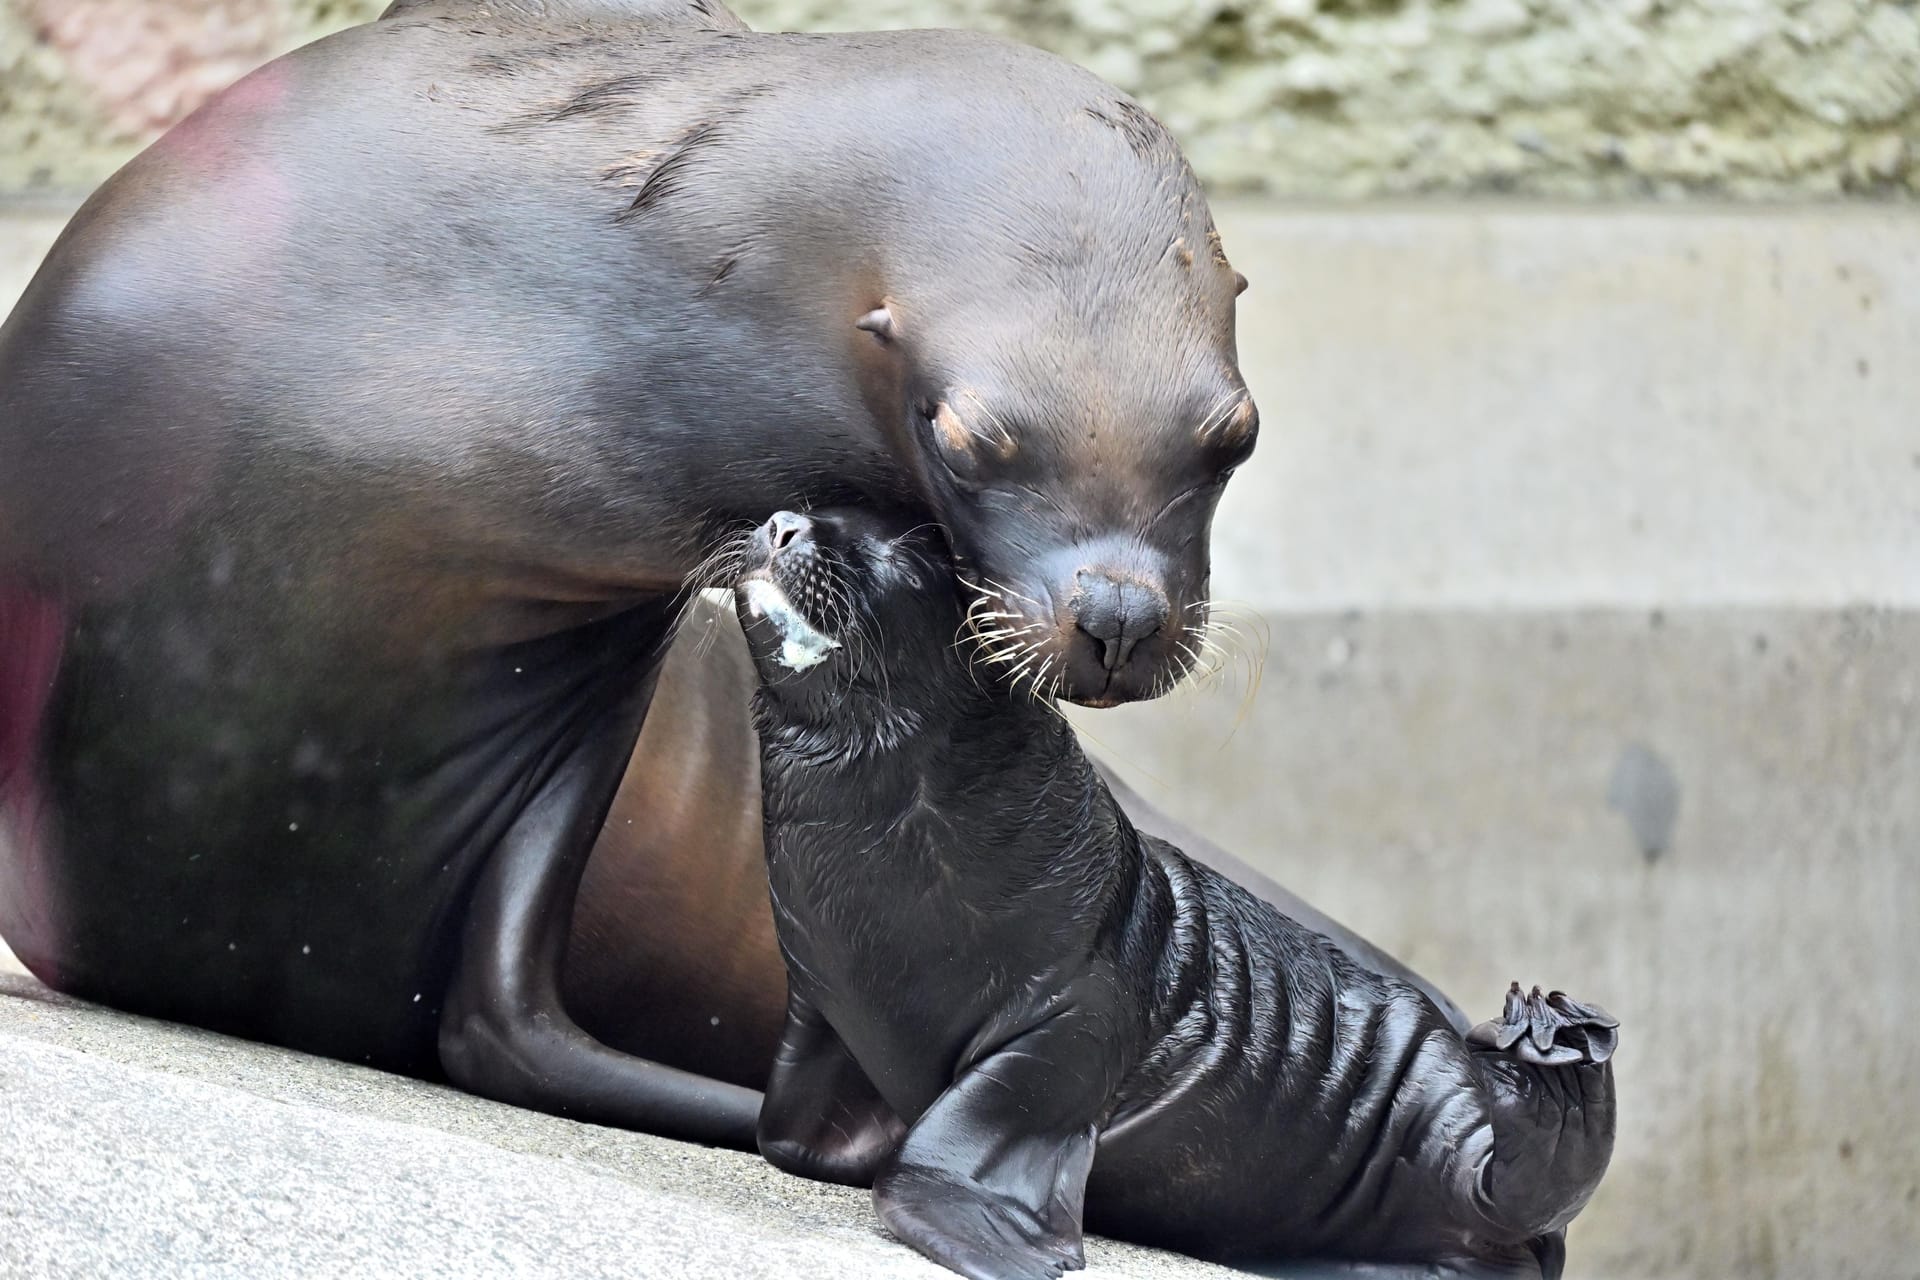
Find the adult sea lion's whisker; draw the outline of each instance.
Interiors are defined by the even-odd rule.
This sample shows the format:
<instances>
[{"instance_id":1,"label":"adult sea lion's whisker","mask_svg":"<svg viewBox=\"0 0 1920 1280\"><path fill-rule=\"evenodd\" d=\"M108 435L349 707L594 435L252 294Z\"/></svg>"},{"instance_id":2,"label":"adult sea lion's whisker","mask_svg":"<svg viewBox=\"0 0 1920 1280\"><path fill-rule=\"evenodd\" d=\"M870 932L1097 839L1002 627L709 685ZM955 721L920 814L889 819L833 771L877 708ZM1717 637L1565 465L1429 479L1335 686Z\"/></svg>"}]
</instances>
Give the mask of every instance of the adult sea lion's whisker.
<instances>
[{"instance_id":1,"label":"adult sea lion's whisker","mask_svg":"<svg viewBox=\"0 0 1920 1280\"><path fill-rule=\"evenodd\" d=\"M752 528L746 528L721 540L682 577L680 590L687 595L670 624L670 630L677 633L698 606L703 592L710 589L730 592L744 564L752 540ZM695 644L695 653L703 657L717 640L719 628L711 628Z\"/></svg>"},{"instance_id":2,"label":"adult sea lion's whisker","mask_svg":"<svg viewBox=\"0 0 1920 1280\"><path fill-rule=\"evenodd\" d=\"M1240 619L1259 634L1252 637L1232 623L1222 623L1219 629L1228 638L1238 660L1246 662L1249 675L1248 698L1253 697L1261 686L1270 645L1270 634L1264 619L1257 617Z\"/></svg>"},{"instance_id":3,"label":"adult sea lion's whisker","mask_svg":"<svg viewBox=\"0 0 1920 1280\"><path fill-rule=\"evenodd\" d=\"M1026 602L1032 605L1037 609L1044 609L1040 602L1031 597L1024 594L1005 584L992 579L986 579L1001 593Z\"/></svg>"},{"instance_id":4,"label":"adult sea lion's whisker","mask_svg":"<svg viewBox=\"0 0 1920 1280\"><path fill-rule=\"evenodd\" d=\"M1008 671L1005 675L1011 689L1017 690L1021 672L1029 667L1040 655L1038 650L1032 650L1027 652L1025 657L1019 664Z\"/></svg>"}]
</instances>

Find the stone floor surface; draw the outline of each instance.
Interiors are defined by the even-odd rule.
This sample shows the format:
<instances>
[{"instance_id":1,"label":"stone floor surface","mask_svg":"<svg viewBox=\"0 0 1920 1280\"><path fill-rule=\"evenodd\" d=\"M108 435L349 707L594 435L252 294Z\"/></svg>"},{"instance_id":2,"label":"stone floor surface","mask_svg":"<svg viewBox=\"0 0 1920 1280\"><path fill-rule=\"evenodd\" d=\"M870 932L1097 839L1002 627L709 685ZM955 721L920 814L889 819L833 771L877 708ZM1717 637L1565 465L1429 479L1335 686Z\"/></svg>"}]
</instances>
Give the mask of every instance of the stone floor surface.
<instances>
[{"instance_id":1,"label":"stone floor surface","mask_svg":"<svg viewBox=\"0 0 1920 1280\"><path fill-rule=\"evenodd\" d=\"M826 1277L836 1280L951 1276L894 1242L876 1222L866 1193L789 1178L754 1157L562 1120L388 1074L102 1009L56 995L27 977L0 975L0 1277L461 1277L565 1278ZM1227 1277L1230 1270L1155 1251L1094 1239L1088 1246L1090 1279Z\"/></svg>"}]
</instances>

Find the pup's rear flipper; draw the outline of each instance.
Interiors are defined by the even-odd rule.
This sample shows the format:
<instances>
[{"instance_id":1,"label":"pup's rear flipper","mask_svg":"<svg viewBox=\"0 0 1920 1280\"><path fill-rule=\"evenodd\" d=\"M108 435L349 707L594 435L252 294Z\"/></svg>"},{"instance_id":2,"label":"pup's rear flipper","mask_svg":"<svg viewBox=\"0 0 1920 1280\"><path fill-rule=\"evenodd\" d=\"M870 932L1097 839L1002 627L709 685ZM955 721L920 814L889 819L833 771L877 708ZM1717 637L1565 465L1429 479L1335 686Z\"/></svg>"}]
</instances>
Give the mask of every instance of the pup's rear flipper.
<instances>
[{"instance_id":1,"label":"pup's rear flipper","mask_svg":"<svg viewBox=\"0 0 1920 1280\"><path fill-rule=\"evenodd\" d=\"M1578 1002L1557 991L1544 995L1537 986L1525 995L1517 982L1509 989L1502 1017L1475 1026L1466 1036L1489 1092L1494 1138L1492 1154L1480 1172L1479 1192L1484 1212L1495 1222L1523 1236L1544 1236L1562 1229L1592 1196L1610 1160L1615 1130L1615 1103L1610 1062L1618 1043L1618 1021L1598 1007Z\"/></svg>"},{"instance_id":2,"label":"pup's rear flipper","mask_svg":"<svg viewBox=\"0 0 1920 1280\"><path fill-rule=\"evenodd\" d=\"M1512 1052L1523 1061L1538 1066L1554 1067L1585 1063L1602 1064L1612 1057L1618 1042L1618 1021L1598 1007L1579 1003L1557 990L1543 997L1538 985L1523 997L1518 981L1510 985L1502 1017L1477 1024L1467 1033L1468 1042L1476 1046Z\"/></svg>"}]
</instances>

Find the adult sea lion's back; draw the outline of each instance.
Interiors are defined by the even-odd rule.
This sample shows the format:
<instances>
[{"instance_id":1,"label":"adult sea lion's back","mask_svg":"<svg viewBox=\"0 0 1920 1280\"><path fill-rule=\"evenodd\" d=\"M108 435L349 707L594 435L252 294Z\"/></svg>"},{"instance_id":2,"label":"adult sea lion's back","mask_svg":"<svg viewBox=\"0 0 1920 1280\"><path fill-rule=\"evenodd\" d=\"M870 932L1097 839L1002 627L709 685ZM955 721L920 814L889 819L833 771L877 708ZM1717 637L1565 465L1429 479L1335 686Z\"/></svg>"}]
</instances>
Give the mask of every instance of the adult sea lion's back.
<instances>
[{"instance_id":1,"label":"adult sea lion's back","mask_svg":"<svg viewBox=\"0 0 1920 1280\"><path fill-rule=\"evenodd\" d=\"M582 198L553 156L489 139L486 114L434 101L434 71L471 55L445 31L359 28L264 67L162 140L98 192L71 224L0 335L0 629L9 639L5 685L24 745L7 778L0 925L24 960L54 984L129 1007L414 1070L433 1071L435 1026L466 891L488 838L510 824L540 755L562 749L588 707L639 681L649 627L625 609L678 583L684 529L651 537L644 512L571 488L602 459L591 438L606 419L606 332L636 310L620 288L667 272L657 259L577 229Z\"/></svg>"}]
</instances>

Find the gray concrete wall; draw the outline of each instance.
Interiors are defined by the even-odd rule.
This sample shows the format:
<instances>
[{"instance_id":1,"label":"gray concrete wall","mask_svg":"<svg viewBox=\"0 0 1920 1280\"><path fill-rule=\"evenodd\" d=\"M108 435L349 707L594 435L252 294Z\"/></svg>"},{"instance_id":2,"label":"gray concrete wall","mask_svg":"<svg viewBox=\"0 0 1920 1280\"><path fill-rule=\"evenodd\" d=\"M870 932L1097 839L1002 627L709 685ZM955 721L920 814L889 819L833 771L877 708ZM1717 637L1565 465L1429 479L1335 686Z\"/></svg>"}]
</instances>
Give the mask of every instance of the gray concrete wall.
<instances>
[{"instance_id":1,"label":"gray concrete wall","mask_svg":"<svg viewBox=\"0 0 1920 1280\"><path fill-rule=\"evenodd\" d=\"M873 0L738 0L737 11L764 30L957 25L1000 32L1071 56L1138 96L1167 121L1212 185L1303 197L1500 192L1557 196L1911 199L1920 188L1920 10L1894 0ZM326 31L373 17L386 0L0 0L0 190L34 187L84 190L100 180L154 129L254 62Z\"/></svg>"},{"instance_id":2,"label":"gray concrete wall","mask_svg":"<svg viewBox=\"0 0 1920 1280\"><path fill-rule=\"evenodd\" d=\"M1258 456L1233 483L1217 529L1217 587L1271 644L1257 692L1244 676L1147 706L1079 716L1096 745L1151 797L1429 972L1474 1012L1491 1012L1509 978L1558 984L1622 1016L1622 1124L1615 1170L1574 1232L1574 1276L1826 1278L1912 1276L1920 1242L1920 992L1908 937L1920 910L1920 492L1920 222L1899 211L1315 210L1227 202L1220 211L1228 251L1255 284L1243 300L1242 352L1265 422ZM10 300L58 222L14 220L0 236L0 306Z\"/></svg>"},{"instance_id":3,"label":"gray concrete wall","mask_svg":"<svg viewBox=\"0 0 1920 1280\"><path fill-rule=\"evenodd\" d=\"M1259 461L1228 492L1220 533L1227 589L1284 608L1398 607L1920 604L1920 222L1907 209L1773 210L1463 206L1416 209L1287 209L1228 200L1216 208L1230 257L1253 283L1240 302L1242 355L1264 419Z\"/></svg>"}]
</instances>

